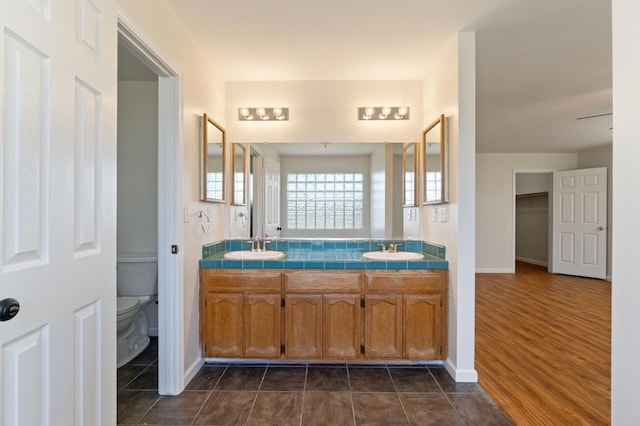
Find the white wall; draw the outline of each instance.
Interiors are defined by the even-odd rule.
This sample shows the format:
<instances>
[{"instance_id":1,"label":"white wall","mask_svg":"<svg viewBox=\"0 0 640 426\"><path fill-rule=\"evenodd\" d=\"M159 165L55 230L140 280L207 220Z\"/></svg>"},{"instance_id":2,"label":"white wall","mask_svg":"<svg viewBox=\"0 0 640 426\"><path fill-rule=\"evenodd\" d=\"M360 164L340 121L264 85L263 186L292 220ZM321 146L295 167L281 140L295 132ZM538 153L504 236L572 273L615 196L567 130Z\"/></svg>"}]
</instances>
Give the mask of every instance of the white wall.
<instances>
[{"instance_id":1,"label":"white wall","mask_svg":"<svg viewBox=\"0 0 640 426\"><path fill-rule=\"evenodd\" d=\"M447 368L457 381L478 381L474 365L475 295L474 258L475 188L475 33L463 32L456 35L447 47L434 70L425 77L423 127L432 122L443 112L447 118L449 151L449 204L437 207L423 207L422 218L422 239L445 245L450 268L449 283L449 350ZM433 222L429 219L431 209L445 209L449 220Z\"/></svg>"},{"instance_id":2,"label":"white wall","mask_svg":"<svg viewBox=\"0 0 640 426\"><path fill-rule=\"evenodd\" d=\"M577 154L497 154L481 153L476 155L476 231L475 236L476 258L476 272L514 272L514 240L514 172L568 170L577 168Z\"/></svg>"},{"instance_id":3,"label":"white wall","mask_svg":"<svg viewBox=\"0 0 640 426\"><path fill-rule=\"evenodd\" d=\"M119 81L118 86L118 171L117 253L157 253L157 209L158 131L158 86L157 82L136 81Z\"/></svg>"},{"instance_id":4,"label":"white wall","mask_svg":"<svg viewBox=\"0 0 640 426\"><path fill-rule=\"evenodd\" d=\"M616 195L613 201L613 231L612 308L612 425L617 426L640 425L640 405L638 401L637 385L640 381L640 370L638 362L640 358L640 313L638 302L640 298L640 287L638 283L640 268L637 249L640 238L640 222L638 218L640 203L637 194L639 176L638 161L640 157L640 146L638 139L640 124L637 115L640 110L640 86L638 79L640 72L640 57L633 46L640 37L640 2L628 0L612 0L613 35L613 150L613 191Z\"/></svg>"},{"instance_id":5,"label":"white wall","mask_svg":"<svg viewBox=\"0 0 640 426\"><path fill-rule=\"evenodd\" d=\"M158 219L158 179L158 83L145 81L118 81L118 156L117 227L117 253L157 253ZM146 310L149 322L149 335L158 335L158 305L154 303L147 305Z\"/></svg>"},{"instance_id":6,"label":"white wall","mask_svg":"<svg viewBox=\"0 0 640 426\"><path fill-rule=\"evenodd\" d=\"M237 82L231 81L226 83L226 117L228 136L231 142L397 142L413 142L422 130L422 81L299 81ZM364 106L407 105L411 108L409 121L365 121L357 119L357 108ZM288 107L290 115L289 121L278 122L238 121L238 107Z\"/></svg>"},{"instance_id":7,"label":"white wall","mask_svg":"<svg viewBox=\"0 0 640 426\"><path fill-rule=\"evenodd\" d=\"M225 116L225 85L216 74L216 64L208 58L204 51L166 2L150 0L119 0L120 12L149 47L181 75L182 126L181 131L181 158L182 180L180 189L182 208L189 211L184 224L181 252L184 262L183 281L178 285L183 289L184 305L184 368L187 375L192 374L201 360L199 337L199 324L198 261L201 257L202 245L225 238L228 208L226 204L200 203L200 127L202 114L207 113L224 126ZM209 234L204 233L195 214L200 209L212 209L213 223Z\"/></svg>"},{"instance_id":8,"label":"white wall","mask_svg":"<svg viewBox=\"0 0 640 426\"><path fill-rule=\"evenodd\" d=\"M544 192L550 193L553 188L553 175L550 173L518 173L516 177L516 195L533 194Z\"/></svg>"},{"instance_id":9,"label":"white wall","mask_svg":"<svg viewBox=\"0 0 640 426\"><path fill-rule=\"evenodd\" d=\"M612 232L613 180L613 145L607 145L578 152L578 168L582 169L584 168L607 167L607 190L608 194L607 209L607 276L611 278L612 264Z\"/></svg>"}]
</instances>

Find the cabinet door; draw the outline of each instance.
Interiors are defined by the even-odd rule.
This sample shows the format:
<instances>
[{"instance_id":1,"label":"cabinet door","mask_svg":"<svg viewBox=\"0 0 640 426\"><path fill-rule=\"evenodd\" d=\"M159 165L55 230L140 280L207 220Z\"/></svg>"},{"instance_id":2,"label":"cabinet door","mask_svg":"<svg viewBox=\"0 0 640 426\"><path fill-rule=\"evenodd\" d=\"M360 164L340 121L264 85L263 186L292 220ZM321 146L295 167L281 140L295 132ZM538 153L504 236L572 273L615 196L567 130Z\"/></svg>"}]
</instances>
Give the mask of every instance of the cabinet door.
<instances>
[{"instance_id":1,"label":"cabinet door","mask_svg":"<svg viewBox=\"0 0 640 426\"><path fill-rule=\"evenodd\" d=\"M441 298L437 295L406 295L404 302L404 358L409 359L436 359L440 358L441 351L440 338L440 302Z\"/></svg>"},{"instance_id":2,"label":"cabinet door","mask_svg":"<svg viewBox=\"0 0 640 426\"><path fill-rule=\"evenodd\" d=\"M285 298L285 356L289 358L322 358L322 295L287 295Z\"/></svg>"},{"instance_id":3,"label":"cabinet door","mask_svg":"<svg viewBox=\"0 0 640 426\"><path fill-rule=\"evenodd\" d=\"M365 358L380 358L393 359L402 357L402 295L368 295L365 301Z\"/></svg>"},{"instance_id":4,"label":"cabinet door","mask_svg":"<svg viewBox=\"0 0 640 426\"><path fill-rule=\"evenodd\" d=\"M323 342L324 340L323 354L325 358L344 359L352 359L360 357L361 332L361 317L360 296L356 294L351 295L345 294L331 294L323 296Z\"/></svg>"},{"instance_id":5,"label":"cabinet door","mask_svg":"<svg viewBox=\"0 0 640 426\"><path fill-rule=\"evenodd\" d=\"M205 357L242 357L242 343L243 323L242 304L243 296L240 294L207 294L205 307L206 311L206 320L204 324L205 332L204 331Z\"/></svg>"},{"instance_id":6,"label":"cabinet door","mask_svg":"<svg viewBox=\"0 0 640 426\"><path fill-rule=\"evenodd\" d=\"M250 358L276 358L280 356L281 329L281 299L279 294L257 294L255 295L244 295L244 356Z\"/></svg>"}]
</instances>

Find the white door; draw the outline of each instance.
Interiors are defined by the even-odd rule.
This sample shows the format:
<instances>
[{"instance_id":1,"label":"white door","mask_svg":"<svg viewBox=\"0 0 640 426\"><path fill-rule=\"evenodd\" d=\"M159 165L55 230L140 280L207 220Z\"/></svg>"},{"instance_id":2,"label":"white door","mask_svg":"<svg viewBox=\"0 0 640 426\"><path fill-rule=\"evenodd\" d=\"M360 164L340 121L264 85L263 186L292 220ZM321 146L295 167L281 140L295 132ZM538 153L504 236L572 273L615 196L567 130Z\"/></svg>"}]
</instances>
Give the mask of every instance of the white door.
<instances>
[{"instance_id":1,"label":"white door","mask_svg":"<svg viewBox=\"0 0 640 426\"><path fill-rule=\"evenodd\" d=\"M21 307L12 319L0 322L0 422L3 426L24 425L112 425L116 423L115 349L116 345L115 301L116 177L116 96L117 26L116 3L112 0L3 0L0 4L0 26L3 30L0 50L0 300L14 298Z\"/></svg>"},{"instance_id":2,"label":"white door","mask_svg":"<svg viewBox=\"0 0 640 426\"><path fill-rule=\"evenodd\" d=\"M264 227L265 233L271 237L279 237L281 228L280 205L280 167L279 163L272 160L265 160L266 164L264 169L265 181L265 208L264 212L265 218L265 225Z\"/></svg>"},{"instance_id":3,"label":"white door","mask_svg":"<svg viewBox=\"0 0 640 426\"><path fill-rule=\"evenodd\" d=\"M607 239L607 171L605 167L597 168L555 172L553 178L553 225L552 272L556 273L606 279Z\"/></svg>"}]
</instances>

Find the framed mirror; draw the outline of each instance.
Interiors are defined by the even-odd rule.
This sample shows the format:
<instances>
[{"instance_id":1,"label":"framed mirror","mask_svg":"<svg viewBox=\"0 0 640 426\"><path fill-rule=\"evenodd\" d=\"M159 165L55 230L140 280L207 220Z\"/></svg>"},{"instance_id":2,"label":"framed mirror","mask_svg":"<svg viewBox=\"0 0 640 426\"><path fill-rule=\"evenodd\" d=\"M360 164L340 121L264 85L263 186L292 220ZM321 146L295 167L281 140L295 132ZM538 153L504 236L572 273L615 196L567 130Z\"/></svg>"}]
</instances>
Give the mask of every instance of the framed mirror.
<instances>
[{"instance_id":1,"label":"framed mirror","mask_svg":"<svg viewBox=\"0 0 640 426\"><path fill-rule=\"evenodd\" d=\"M232 189L232 204L237 205L246 205L246 199L245 188L246 176L247 150L245 144L234 143L232 153L232 165L231 169L233 170Z\"/></svg>"},{"instance_id":2,"label":"framed mirror","mask_svg":"<svg viewBox=\"0 0 640 426\"><path fill-rule=\"evenodd\" d=\"M422 195L423 204L440 204L448 201L447 163L446 124L444 113L423 131L422 151L423 178L421 183L423 188Z\"/></svg>"},{"instance_id":3,"label":"framed mirror","mask_svg":"<svg viewBox=\"0 0 640 426\"><path fill-rule=\"evenodd\" d=\"M408 143L403 148L403 177L402 182L403 206L408 207L412 207L417 205L417 196L418 196L416 183L417 177L417 166L418 162L417 151L418 143Z\"/></svg>"},{"instance_id":4,"label":"framed mirror","mask_svg":"<svg viewBox=\"0 0 640 426\"><path fill-rule=\"evenodd\" d=\"M201 184L202 190L201 201L224 203L225 201L225 181L224 177L225 165L225 130L209 116L205 113L203 117L202 169Z\"/></svg>"}]
</instances>

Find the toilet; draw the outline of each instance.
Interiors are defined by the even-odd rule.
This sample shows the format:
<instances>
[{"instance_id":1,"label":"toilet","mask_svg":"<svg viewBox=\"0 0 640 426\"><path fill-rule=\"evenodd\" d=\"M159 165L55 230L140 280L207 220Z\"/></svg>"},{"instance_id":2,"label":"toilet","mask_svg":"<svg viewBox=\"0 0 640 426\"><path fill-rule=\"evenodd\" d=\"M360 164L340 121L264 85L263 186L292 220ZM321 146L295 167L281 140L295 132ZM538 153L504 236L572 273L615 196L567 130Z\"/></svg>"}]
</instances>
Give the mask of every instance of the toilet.
<instances>
[{"instance_id":1,"label":"toilet","mask_svg":"<svg viewBox=\"0 0 640 426\"><path fill-rule=\"evenodd\" d=\"M156 300L158 287L157 280L157 253L131 253L118 255L117 262L117 368L121 367L135 358L149 345L150 339L148 335L149 325L145 307L150 303Z\"/></svg>"}]
</instances>

